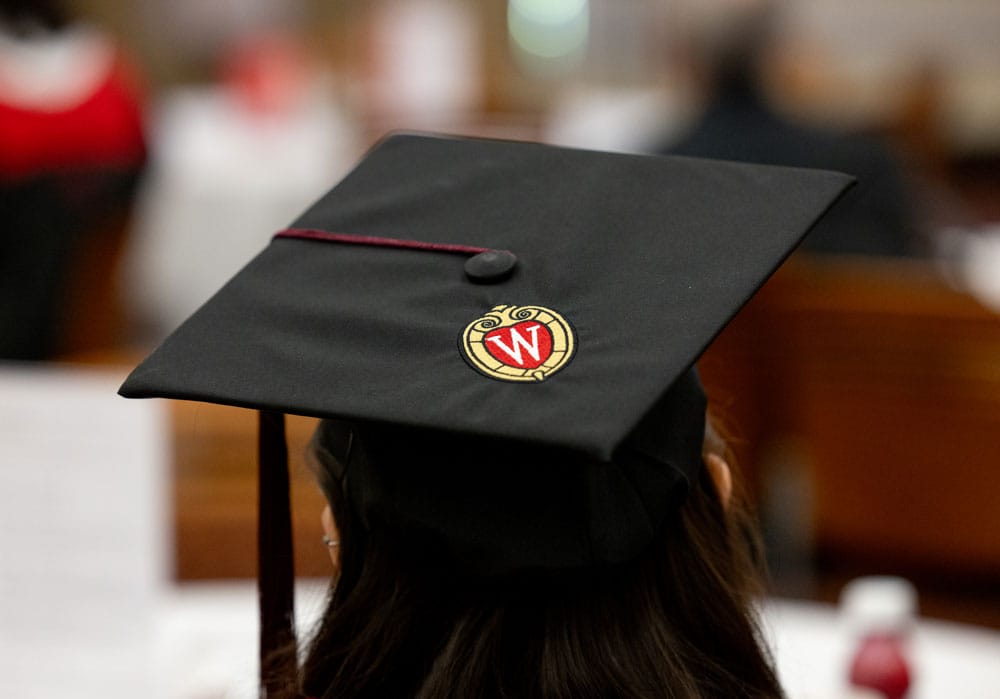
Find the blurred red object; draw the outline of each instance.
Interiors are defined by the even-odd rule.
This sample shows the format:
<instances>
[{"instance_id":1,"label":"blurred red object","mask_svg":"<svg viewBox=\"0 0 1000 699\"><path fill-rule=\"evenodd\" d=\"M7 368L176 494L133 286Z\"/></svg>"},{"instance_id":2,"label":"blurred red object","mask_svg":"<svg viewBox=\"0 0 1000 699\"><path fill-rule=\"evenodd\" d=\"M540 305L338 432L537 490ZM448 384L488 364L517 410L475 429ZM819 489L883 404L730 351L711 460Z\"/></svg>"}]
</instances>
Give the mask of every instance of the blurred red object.
<instances>
[{"instance_id":1,"label":"blurred red object","mask_svg":"<svg viewBox=\"0 0 1000 699\"><path fill-rule=\"evenodd\" d=\"M292 110L300 104L309 79L310 67L305 52L295 37L277 33L268 33L245 37L234 45L222 60L220 71L221 81L249 111L264 114L280 113Z\"/></svg>"},{"instance_id":2,"label":"blurred red object","mask_svg":"<svg viewBox=\"0 0 1000 699\"><path fill-rule=\"evenodd\" d=\"M869 576L854 579L847 584L841 594L841 612L853 635L857 639L854 654L850 661L849 680L852 686L876 691L887 699L904 699L912 686L912 676L909 655L909 642L917 611L917 592L911 583L903 578L891 576Z\"/></svg>"},{"instance_id":3,"label":"blurred red object","mask_svg":"<svg viewBox=\"0 0 1000 699\"><path fill-rule=\"evenodd\" d=\"M128 231L131 210L147 160L147 144L144 127L144 94L136 70L112 36L89 24L73 24L60 15L50 26L37 23L34 13L39 7L25 5L22 22L8 27L0 22L0 358L27 361L49 360L65 354L111 347L126 337L125 317L117 284L117 269Z\"/></svg>"},{"instance_id":4,"label":"blurred red object","mask_svg":"<svg viewBox=\"0 0 1000 699\"><path fill-rule=\"evenodd\" d=\"M109 46L102 51L81 51L82 60L67 62L66 70L55 82L62 83L46 92L46 70L32 76L14 59L0 61L0 178L10 181L23 179L40 173L82 169L96 166L128 169L141 166L147 156L143 109L143 95L132 67ZM70 74L75 67L81 73L77 85L65 88L76 79Z\"/></svg>"},{"instance_id":5,"label":"blurred red object","mask_svg":"<svg viewBox=\"0 0 1000 699\"><path fill-rule=\"evenodd\" d=\"M852 661L850 669L850 681L853 686L871 689L879 692L887 699L904 699L911 685L911 675L902 640L898 636L891 634L873 634L862 639Z\"/></svg>"}]
</instances>

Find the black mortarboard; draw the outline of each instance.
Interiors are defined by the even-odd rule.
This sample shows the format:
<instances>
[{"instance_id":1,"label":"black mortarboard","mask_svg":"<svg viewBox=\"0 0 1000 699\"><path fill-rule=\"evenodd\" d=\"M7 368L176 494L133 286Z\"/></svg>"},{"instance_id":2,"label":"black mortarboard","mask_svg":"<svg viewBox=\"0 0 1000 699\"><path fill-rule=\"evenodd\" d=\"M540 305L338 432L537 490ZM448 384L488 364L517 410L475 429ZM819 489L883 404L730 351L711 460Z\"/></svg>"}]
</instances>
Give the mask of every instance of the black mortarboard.
<instances>
[{"instance_id":1,"label":"black mortarboard","mask_svg":"<svg viewBox=\"0 0 1000 699\"><path fill-rule=\"evenodd\" d=\"M481 572L619 562L638 555L699 466L704 426L704 396L692 367L700 354L852 181L843 174L682 158L592 152L517 142L397 134L380 142L345 179L274 240L131 374L120 391L124 396L192 399L260 409L264 428L286 413L324 417L317 443L337 452L345 438L340 419L358 427L383 464L401 453L400 438L434 451L390 471L369 468L364 457L347 482L367 524L394 518L415 524L451 546L457 558ZM271 427L261 433L261 478L284 460L283 442ZM273 526L261 516L261 544L288 526L285 512ZM273 485L262 479L262 503ZM290 585L290 567L277 586ZM288 606L270 613L290 618Z\"/></svg>"}]
</instances>

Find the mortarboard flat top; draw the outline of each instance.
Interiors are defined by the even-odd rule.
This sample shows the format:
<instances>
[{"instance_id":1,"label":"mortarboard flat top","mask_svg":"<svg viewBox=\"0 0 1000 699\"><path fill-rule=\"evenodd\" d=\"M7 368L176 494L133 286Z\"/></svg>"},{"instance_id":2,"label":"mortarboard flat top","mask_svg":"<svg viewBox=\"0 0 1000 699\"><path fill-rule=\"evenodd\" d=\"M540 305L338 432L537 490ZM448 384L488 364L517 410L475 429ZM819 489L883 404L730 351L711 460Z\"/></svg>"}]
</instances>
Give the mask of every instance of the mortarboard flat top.
<instances>
[{"instance_id":1,"label":"mortarboard flat top","mask_svg":"<svg viewBox=\"0 0 1000 699\"><path fill-rule=\"evenodd\" d=\"M192 399L295 414L363 420L563 447L605 461L852 181L847 175L822 171L759 166L676 157L599 153L527 143L397 134L378 143L350 173L232 279L131 374L120 391L124 396Z\"/></svg>"}]
</instances>

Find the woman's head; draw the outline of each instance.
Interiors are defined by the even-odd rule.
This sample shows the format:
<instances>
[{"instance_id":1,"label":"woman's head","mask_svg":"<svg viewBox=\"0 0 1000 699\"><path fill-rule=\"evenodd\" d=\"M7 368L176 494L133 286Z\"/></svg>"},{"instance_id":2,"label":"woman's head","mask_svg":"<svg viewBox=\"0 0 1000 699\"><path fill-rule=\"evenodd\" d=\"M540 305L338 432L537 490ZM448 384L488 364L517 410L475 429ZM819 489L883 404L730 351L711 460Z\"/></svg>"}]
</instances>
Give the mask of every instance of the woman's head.
<instances>
[{"instance_id":1,"label":"woman's head","mask_svg":"<svg viewBox=\"0 0 1000 699\"><path fill-rule=\"evenodd\" d=\"M330 495L341 532L340 582L306 668L307 685L317 694L403 696L491 693L545 696L611 694L633 672L633 695L653 684L724 696L745 696L768 684L748 670L738 691L727 678L730 666L759 655L747 613L736 547L741 544L701 463L704 411L685 401L678 420L662 421L653 402L695 385L687 369L851 182L844 174L559 148L537 143L395 134L374 145L348 176L275 239L131 373L119 392L130 397L170 396L261 409L261 472L266 479L282 472L285 459L274 411L371 422L551 446L539 464L540 445L527 450L533 464L496 462L495 441L478 457L495 460L498 469L476 480L483 498L447 497L444 491L399 489L401 481L420 489L433 471L413 468L415 458L454 474L456 484L476 472L468 461L452 462L429 445L399 443L359 431L358 447L373 450L373 470L350 468ZM262 596L263 653L289 635L291 570L263 565ZM261 560L288 562L284 489L263 489L263 515L278 514L275 531L261 534ZM556 449L599 462L576 467Z\"/></svg>"},{"instance_id":2,"label":"woman's head","mask_svg":"<svg viewBox=\"0 0 1000 699\"><path fill-rule=\"evenodd\" d=\"M317 473L336 520L340 578L304 669L304 690L311 696L535 697L644 696L711 697L779 695L780 690L757 633L752 605L757 588L755 539L738 492L733 496L722 444L710 427L704 442L705 468L698 469L681 505L673 507L640 554L614 564L513 569L485 575L460 563L448 545L423 526L397 526L356 505L360 489L345 482L345 464L333 457L321 438L314 441ZM340 446L373 462L385 453L354 430L338 430ZM412 459L393 466L419 474L418 464L436 459L427 443L410 443Z\"/></svg>"}]
</instances>

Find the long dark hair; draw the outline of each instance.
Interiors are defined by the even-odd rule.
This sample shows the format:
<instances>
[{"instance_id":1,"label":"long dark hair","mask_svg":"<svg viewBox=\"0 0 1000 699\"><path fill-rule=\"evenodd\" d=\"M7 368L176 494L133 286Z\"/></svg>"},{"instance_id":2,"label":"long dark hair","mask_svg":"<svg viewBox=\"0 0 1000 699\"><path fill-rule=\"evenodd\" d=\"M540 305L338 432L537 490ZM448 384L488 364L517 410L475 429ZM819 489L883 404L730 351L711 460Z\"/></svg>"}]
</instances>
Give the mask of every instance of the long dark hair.
<instances>
[{"instance_id":1,"label":"long dark hair","mask_svg":"<svg viewBox=\"0 0 1000 699\"><path fill-rule=\"evenodd\" d=\"M684 502L642 557L623 565L553 572L533 572L493 579L460 576L439 551L432 550L406 532L364 531L334 474L334 465L318 462L317 475L332 508L340 534L341 575L332 588L328 608L312 640L301 673L301 692L316 699L373 697L567 699L594 697L680 697L692 699L783 696L760 632L753 607L759 589L759 549L752 521L737 494L725 509L705 468ZM720 450L708 440L706 449Z\"/></svg>"}]
</instances>

